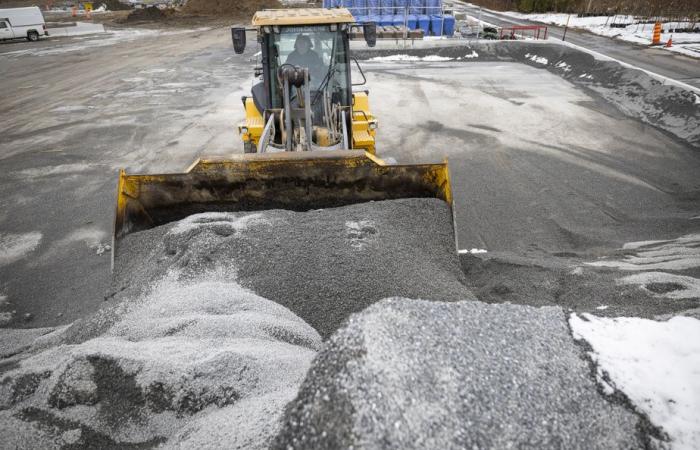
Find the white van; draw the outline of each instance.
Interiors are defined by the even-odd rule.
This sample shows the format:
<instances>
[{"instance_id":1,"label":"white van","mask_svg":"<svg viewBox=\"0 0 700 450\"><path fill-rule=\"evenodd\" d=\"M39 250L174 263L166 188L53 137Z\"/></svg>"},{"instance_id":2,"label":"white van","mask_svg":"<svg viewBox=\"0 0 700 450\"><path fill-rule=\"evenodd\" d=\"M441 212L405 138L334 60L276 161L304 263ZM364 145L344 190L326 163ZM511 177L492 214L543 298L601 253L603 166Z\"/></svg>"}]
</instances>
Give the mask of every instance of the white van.
<instances>
[{"instance_id":1,"label":"white van","mask_svg":"<svg viewBox=\"0 0 700 450\"><path fill-rule=\"evenodd\" d=\"M25 38L30 41L37 41L40 36L48 36L44 18L39 7L33 7L0 9L0 40Z\"/></svg>"}]
</instances>

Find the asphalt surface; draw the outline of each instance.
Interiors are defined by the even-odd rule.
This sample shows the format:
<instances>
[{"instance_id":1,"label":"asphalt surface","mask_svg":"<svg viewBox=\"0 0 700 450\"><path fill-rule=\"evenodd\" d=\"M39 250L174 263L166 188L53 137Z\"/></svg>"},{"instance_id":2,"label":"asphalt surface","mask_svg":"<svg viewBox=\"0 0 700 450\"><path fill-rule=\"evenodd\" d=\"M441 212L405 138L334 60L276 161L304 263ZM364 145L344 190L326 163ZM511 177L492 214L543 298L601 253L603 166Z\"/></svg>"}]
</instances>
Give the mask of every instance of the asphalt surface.
<instances>
[{"instance_id":1,"label":"asphalt surface","mask_svg":"<svg viewBox=\"0 0 700 450\"><path fill-rule=\"evenodd\" d=\"M618 60L678 81L700 88L700 59L677 54L657 48L652 48L596 35L586 31L573 28L568 28L565 39L569 42ZM481 9L481 20L500 27L511 27L515 25L545 25L541 23L510 17L494 11ZM479 17L479 8L454 0L454 10L464 11L474 17ZM547 24L549 39L556 39L561 40L564 35L564 27Z\"/></svg>"}]
</instances>

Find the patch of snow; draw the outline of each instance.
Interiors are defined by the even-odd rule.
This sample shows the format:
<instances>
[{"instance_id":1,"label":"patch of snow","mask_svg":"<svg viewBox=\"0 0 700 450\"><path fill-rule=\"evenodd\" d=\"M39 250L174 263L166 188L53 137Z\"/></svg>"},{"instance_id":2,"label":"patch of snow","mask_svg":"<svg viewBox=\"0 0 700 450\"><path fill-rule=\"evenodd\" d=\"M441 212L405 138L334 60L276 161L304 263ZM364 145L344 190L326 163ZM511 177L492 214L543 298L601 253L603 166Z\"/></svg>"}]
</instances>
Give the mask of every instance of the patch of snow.
<instances>
[{"instance_id":1,"label":"patch of snow","mask_svg":"<svg viewBox=\"0 0 700 450\"><path fill-rule=\"evenodd\" d=\"M610 307L607 305L601 305L595 308L598 310L606 310Z\"/></svg>"},{"instance_id":2,"label":"patch of snow","mask_svg":"<svg viewBox=\"0 0 700 450\"><path fill-rule=\"evenodd\" d=\"M111 250L111 245L99 243L95 249L97 255L101 255L106 252Z\"/></svg>"},{"instance_id":3,"label":"patch of snow","mask_svg":"<svg viewBox=\"0 0 700 450\"><path fill-rule=\"evenodd\" d=\"M700 220L700 215L692 217L691 218L690 220ZM697 99L700 100L700 96L699 98L696 94ZM696 104L700 102L696 101Z\"/></svg>"},{"instance_id":4,"label":"patch of snow","mask_svg":"<svg viewBox=\"0 0 700 450\"><path fill-rule=\"evenodd\" d=\"M473 248L471 249L462 249L458 250L458 254L481 254L489 252L485 249Z\"/></svg>"},{"instance_id":5,"label":"patch of snow","mask_svg":"<svg viewBox=\"0 0 700 450\"><path fill-rule=\"evenodd\" d=\"M619 279L616 283L624 285L638 285L647 290L646 285L653 283L671 283L680 286L679 289L661 293L655 293L651 291L656 297L664 297L674 299L679 299L700 298L700 279L688 276L677 275L664 272L644 272Z\"/></svg>"},{"instance_id":6,"label":"patch of snow","mask_svg":"<svg viewBox=\"0 0 700 450\"><path fill-rule=\"evenodd\" d=\"M564 72L568 72L572 70L571 65L570 65L563 61L561 61L555 65L555 67L560 69L564 71Z\"/></svg>"},{"instance_id":7,"label":"patch of snow","mask_svg":"<svg viewBox=\"0 0 700 450\"><path fill-rule=\"evenodd\" d=\"M347 221L345 224L347 235L351 246L357 249L363 249L367 244L371 235L376 233L376 230L374 222L367 220L362 220L358 221Z\"/></svg>"},{"instance_id":8,"label":"patch of snow","mask_svg":"<svg viewBox=\"0 0 700 450\"><path fill-rule=\"evenodd\" d=\"M626 250L636 250L636 254L627 256L620 260L603 260L584 263L591 266L602 267L609 267L632 271L655 270L683 270L700 266L700 234L690 234L672 240L660 241L646 241L627 243L622 248Z\"/></svg>"},{"instance_id":9,"label":"patch of snow","mask_svg":"<svg viewBox=\"0 0 700 450\"><path fill-rule=\"evenodd\" d=\"M175 71L175 69L161 68L154 68L150 69L147 69L139 71L139 73L144 74L153 74L170 73Z\"/></svg>"},{"instance_id":10,"label":"patch of snow","mask_svg":"<svg viewBox=\"0 0 700 450\"><path fill-rule=\"evenodd\" d=\"M251 226L266 225L271 225L270 220L260 213L254 213L238 217L232 214L224 212L211 212L207 213L194 214L178 222L168 233L169 236L173 236L213 229L219 234L228 235L241 232L247 229Z\"/></svg>"},{"instance_id":11,"label":"patch of snow","mask_svg":"<svg viewBox=\"0 0 700 450\"><path fill-rule=\"evenodd\" d=\"M93 109L95 107L80 105L68 105L64 106L60 106L50 111L53 112L80 112L85 111L89 109Z\"/></svg>"},{"instance_id":12,"label":"patch of snow","mask_svg":"<svg viewBox=\"0 0 700 450\"><path fill-rule=\"evenodd\" d=\"M525 56L525 57L536 63L546 65L548 64L548 59L544 57L540 57L540 56L528 53Z\"/></svg>"},{"instance_id":13,"label":"patch of snow","mask_svg":"<svg viewBox=\"0 0 700 450\"><path fill-rule=\"evenodd\" d=\"M34 263L38 264L45 263L52 258L64 252L68 249L74 246L75 243L83 243L89 249L97 251L103 240L107 237L107 233L103 230L96 227L89 226L76 229L57 241L52 242L49 248L41 256L41 260Z\"/></svg>"},{"instance_id":14,"label":"patch of snow","mask_svg":"<svg viewBox=\"0 0 700 450\"><path fill-rule=\"evenodd\" d=\"M665 322L636 318L601 318L583 313L582 318L572 313L569 321L575 339L587 341L594 350L589 354L597 366L598 380L607 380L617 389L623 392L635 405L648 416L652 423L664 429L670 435L672 448L682 450L700 449L700 423L697 414L700 409L700 320L688 317L675 317Z\"/></svg>"},{"instance_id":15,"label":"patch of snow","mask_svg":"<svg viewBox=\"0 0 700 450\"><path fill-rule=\"evenodd\" d=\"M464 58L465 59L469 59L478 58L479 56L479 54L475 51L473 49L471 53L460 58L460 59Z\"/></svg>"},{"instance_id":16,"label":"patch of snow","mask_svg":"<svg viewBox=\"0 0 700 450\"><path fill-rule=\"evenodd\" d=\"M437 55L428 55L424 57L423 56L422 61L434 62L447 61L451 60L453 58L448 57L444 57Z\"/></svg>"},{"instance_id":17,"label":"patch of snow","mask_svg":"<svg viewBox=\"0 0 700 450\"><path fill-rule=\"evenodd\" d=\"M583 274L583 268L579 266L575 268L569 273L572 275L579 275Z\"/></svg>"},{"instance_id":18,"label":"patch of snow","mask_svg":"<svg viewBox=\"0 0 700 450\"><path fill-rule=\"evenodd\" d=\"M414 62L422 61L431 62L448 61L453 59L449 57L443 57L436 55L430 55L423 57L409 55L403 54L396 54L380 57L375 57L370 59L370 61L385 62L405 62L409 61Z\"/></svg>"},{"instance_id":19,"label":"patch of snow","mask_svg":"<svg viewBox=\"0 0 700 450\"><path fill-rule=\"evenodd\" d=\"M126 78L121 80L128 83L140 83L146 81L147 81L147 79L142 77L132 77L130 78Z\"/></svg>"},{"instance_id":20,"label":"patch of snow","mask_svg":"<svg viewBox=\"0 0 700 450\"><path fill-rule=\"evenodd\" d=\"M97 165L82 163L77 163L73 164L66 164L54 166L47 166L22 170L14 173L22 177L35 178L73 173L83 172L94 168Z\"/></svg>"},{"instance_id":21,"label":"patch of snow","mask_svg":"<svg viewBox=\"0 0 700 450\"><path fill-rule=\"evenodd\" d=\"M42 238L42 233L38 232L28 232L30 233L13 234L15 233L4 234L0 234L0 267L14 262L22 258L36 249Z\"/></svg>"}]
</instances>

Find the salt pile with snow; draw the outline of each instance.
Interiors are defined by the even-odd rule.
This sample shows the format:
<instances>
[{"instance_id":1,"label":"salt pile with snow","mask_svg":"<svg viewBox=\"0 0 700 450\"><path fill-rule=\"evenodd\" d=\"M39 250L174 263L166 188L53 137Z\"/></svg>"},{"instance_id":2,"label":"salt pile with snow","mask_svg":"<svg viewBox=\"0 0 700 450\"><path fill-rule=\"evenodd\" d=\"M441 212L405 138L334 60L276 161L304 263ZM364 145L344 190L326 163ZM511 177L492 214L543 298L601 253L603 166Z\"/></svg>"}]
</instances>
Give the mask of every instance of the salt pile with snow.
<instances>
[{"instance_id":1,"label":"salt pile with snow","mask_svg":"<svg viewBox=\"0 0 700 450\"><path fill-rule=\"evenodd\" d=\"M382 301L353 316L348 323L328 340L315 359L295 401L288 406L283 430L276 439L272 448L586 448L644 448L639 417L624 406L610 402L599 394L582 351L572 340L562 309L557 307L535 308L511 304L491 305L471 301L448 303L393 298Z\"/></svg>"}]
</instances>

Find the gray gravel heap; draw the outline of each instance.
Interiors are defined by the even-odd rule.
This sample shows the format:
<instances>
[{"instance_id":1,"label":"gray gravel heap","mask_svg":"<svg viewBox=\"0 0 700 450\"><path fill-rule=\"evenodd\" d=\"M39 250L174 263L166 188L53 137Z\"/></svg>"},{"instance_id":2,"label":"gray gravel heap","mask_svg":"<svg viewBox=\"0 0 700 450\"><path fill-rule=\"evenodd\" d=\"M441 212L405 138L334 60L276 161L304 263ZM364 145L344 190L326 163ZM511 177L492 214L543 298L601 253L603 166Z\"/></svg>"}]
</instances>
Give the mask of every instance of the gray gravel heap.
<instances>
[{"instance_id":1,"label":"gray gravel heap","mask_svg":"<svg viewBox=\"0 0 700 450\"><path fill-rule=\"evenodd\" d=\"M491 305L475 302L444 303L395 298L382 301L355 315L328 341L317 355L296 398L287 408L283 430L276 438L273 448L441 448L637 448L641 446L635 430L639 418L624 407L608 401L598 391L582 352L571 338L562 310L557 307L536 308L509 304Z\"/></svg>"},{"instance_id":2,"label":"gray gravel heap","mask_svg":"<svg viewBox=\"0 0 700 450\"><path fill-rule=\"evenodd\" d=\"M359 204L337 208L304 212L273 210L259 212L198 214L178 222L127 236L118 246L116 292L150 285L153 279L172 269L192 277L225 261L234 266L237 282L264 297L285 306L327 338L351 313L358 312L380 299L395 296L447 301L475 299L467 287L455 247L451 211L445 202L435 199L404 199Z\"/></svg>"}]
</instances>

